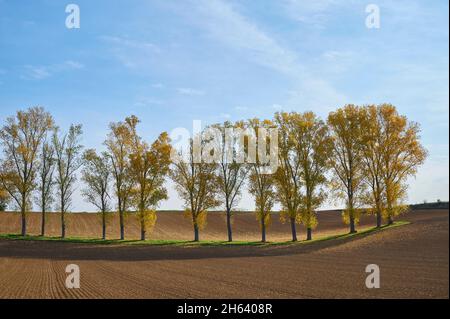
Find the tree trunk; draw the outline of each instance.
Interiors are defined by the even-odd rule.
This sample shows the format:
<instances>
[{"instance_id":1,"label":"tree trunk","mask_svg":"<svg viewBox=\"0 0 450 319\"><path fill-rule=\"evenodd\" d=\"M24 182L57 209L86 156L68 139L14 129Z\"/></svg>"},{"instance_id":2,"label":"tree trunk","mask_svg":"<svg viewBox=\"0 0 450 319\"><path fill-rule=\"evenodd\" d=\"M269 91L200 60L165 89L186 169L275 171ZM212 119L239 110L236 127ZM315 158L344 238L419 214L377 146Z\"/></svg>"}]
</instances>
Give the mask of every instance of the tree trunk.
<instances>
[{"instance_id":1,"label":"tree trunk","mask_svg":"<svg viewBox=\"0 0 450 319\"><path fill-rule=\"evenodd\" d=\"M103 212L102 215L102 239L105 240L106 238L106 219L105 212Z\"/></svg>"},{"instance_id":2,"label":"tree trunk","mask_svg":"<svg viewBox=\"0 0 450 319\"><path fill-rule=\"evenodd\" d=\"M61 189L60 192L61 213L61 237L64 238L65 238L66 233L65 230L65 211L66 207L63 193L64 195L63 189Z\"/></svg>"},{"instance_id":3,"label":"tree trunk","mask_svg":"<svg viewBox=\"0 0 450 319\"><path fill-rule=\"evenodd\" d=\"M21 234L22 236L26 236L26 214L24 210L25 209L22 209L21 218L22 225L21 230Z\"/></svg>"},{"instance_id":4,"label":"tree trunk","mask_svg":"<svg viewBox=\"0 0 450 319\"><path fill-rule=\"evenodd\" d=\"M228 237L228 241L231 242L233 241L232 234L231 217L231 209L227 208L227 229Z\"/></svg>"},{"instance_id":5,"label":"tree trunk","mask_svg":"<svg viewBox=\"0 0 450 319\"><path fill-rule=\"evenodd\" d=\"M144 219L143 215L141 215L141 219L140 223L141 229L141 241L145 241L146 239L146 231Z\"/></svg>"},{"instance_id":6,"label":"tree trunk","mask_svg":"<svg viewBox=\"0 0 450 319\"><path fill-rule=\"evenodd\" d=\"M262 218L261 222L261 226L262 240L261 240L264 244L266 241L266 226L264 220L264 218Z\"/></svg>"},{"instance_id":7,"label":"tree trunk","mask_svg":"<svg viewBox=\"0 0 450 319\"><path fill-rule=\"evenodd\" d=\"M356 233L355 222L355 218L352 216L350 216L350 232L351 234Z\"/></svg>"},{"instance_id":8,"label":"tree trunk","mask_svg":"<svg viewBox=\"0 0 450 319\"><path fill-rule=\"evenodd\" d=\"M21 216L21 221L22 225L21 230L21 234L22 236L26 236L26 227L27 229L26 220L26 194L22 194L22 199Z\"/></svg>"},{"instance_id":9,"label":"tree trunk","mask_svg":"<svg viewBox=\"0 0 450 319\"><path fill-rule=\"evenodd\" d=\"M377 224L377 228L380 228L382 225L382 219L381 212L377 211L376 218Z\"/></svg>"},{"instance_id":10,"label":"tree trunk","mask_svg":"<svg viewBox=\"0 0 450 319\"><path fill-rule=\"evenodd\" d=\"M393 218L391 217L393 216L389 216L388 219L388 225L392 225L394 222Z\"/></svg>"},{"instance_id":11,"label":"tree trunk","mask_svg":"<svg viewBox=\"0 0 450 319\"><path fill-rule=\"evenodd\" d=\"M61 212L61 237L64 238L65 238L66 235L65 214L64 212Z\"/></svg>"},{"instance_id":12,"label":"tree trunk","mask_svg":"<svg viewBox=\"0 0 450 319\"><path fill-rule=\"evenodd\" d=\"M44 237L45 235L45 230L46 214L45 209L43 209L41 219L42 217L41 222L41 236Z\"/></svg>"},{"instance_id":13,"label":"tree trunk","mask_svg":"<svg viewBox=\"0 0 450 319\"><path fill-rule=\"evenodd\" d=\"M199 229L197 224L194 224L194 241L197 242L199 241Z\"/></svg>"},{"instance_id":14,"label":"tree trunk","mask_svg":"<svg viewBox=\"0 0 450 319\"><path fill-rule=\"evenodd\" d=\"M295 218L292 218L291 216L290 220L291 224L292 240L294 242L298 241L297 240L296 227L295 221Z\"/></svg>"},{"instance_id":15,"label":"tree trunk","mask_svg":"<svg viewBox=\"0 0 450 319\"><path fill-rule=\"evenodd\" d=\"M120 240L124 240L124 220L123 211L121 211L119 212L120 224Z\"/></svg>"},{"instance_id":16,"label":"tree trunk","mask_svg":"<svg viewBox=\"0 0 450 319\"><path fill-rule=\"evenodd\" d=\"M307 240L310 241L312 240L312 230L309 226L307 229Z\"/></svg>"}]
</instances>

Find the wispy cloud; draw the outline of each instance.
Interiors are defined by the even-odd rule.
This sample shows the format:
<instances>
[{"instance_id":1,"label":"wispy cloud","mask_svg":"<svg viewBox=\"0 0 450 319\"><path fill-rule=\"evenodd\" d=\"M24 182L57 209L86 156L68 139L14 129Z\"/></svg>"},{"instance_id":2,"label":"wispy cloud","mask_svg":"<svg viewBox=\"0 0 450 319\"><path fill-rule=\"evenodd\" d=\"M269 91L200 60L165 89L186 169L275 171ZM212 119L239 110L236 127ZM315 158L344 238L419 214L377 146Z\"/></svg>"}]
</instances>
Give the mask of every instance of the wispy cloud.
<instances>
[{"instance_id":1,"label":"wispy cloud","mask_svg":"<svg viewBox=\"0 0 450 319\"><path fill-rule=\"evenodd\" d=\"M295 87L295 93L289 95L289 99L285 104L292 109L305 108L321 111L328 110L331 105L335 106L344 103L346 99L344 95L340 93L329 83L325 80L315 76L313 70L309 70L305 65L301 63L295 51L282 45L273 37L256 24L239 12L228 2L221 0L202 0L193 2L194 10L198 15L194 22L208 32L213 39L225 45L231 50L238 51L246 59L252 62L271 69L290 78ZM324 1L321 5L317 5L317 10L325 8L334 1Z\"/></svg>"},{"instance_id":2,"label":"wispy cloud","mask_svg":"<svg viewBox=\"0 0 450 319\"><path fill-rule=\"evenodd\" d=\"M48 69L48 67L42 66L35 66L27 65L23 67L26 69L26 73L24 76L25 78L39 80L47 78L51 76L51 74Z\"/></svg>"},{"instance_id":3,"label":"wispy cloud","mask_svg":"<svg viewBox=\"0 0 450 319\"><path fill-rule=\"evenodd\" d=\"M206 94L206 92L205 91L191 88L178 88L177 90L178 94L189 96L202 96Z\"/></svg>"},{"instance_id":4,"label":"wispy cloud","mask_svg":"<svg viewBox=\"0 0 450 319\"><path fill-rule=\"evenodd\" d=\"M330 51L325 51L322 55L323 58L330 61L335 61L337 60L351 58L353 55L354 54L350 51L344 51L332 50L328 50Z\"/></svg>"},{"instance_id":5,"label":"wispy cloud","mask_svg":"<svg viewBox=\"0 0 450 319\"><path fill-rule=\"evenodd\" d=\"M345 72L353 67L357 67L361 65L361 60L363 59L363 55L357 53L351 50L327 50L320 55L317 59L317 64L316 68L325 74L336 74L340 75L345 74Z\"/></svg>"},{"instance_id":6,"label":"wispy cloud","mask_svg":"<svg viewBox=\"0 0 450 319\"><path fill-rule=\"evenodd\" d=\"M103 41L111 43L120 46L130 47L138 49L151 50L151 51L160 52L160 48L156 45L152 43L145 41L141 41L125 37L109 36L102 36L99 38L103 40Z\"/></svg>"},{"instance_id":7,"label":"wispy cloud","mask_svg":"<svg viewBox=\"0 0 450 319\"><path fill-rule=\"evenodd\" d=\"M165 88L165 85L161 83L155 83L151 85L152 88L157 89L161 89Z\"/></svg>"},{"instance_id":8,"label":"wispy cloud","mask_svg":"<svg viewBox=\"0 0 450 319\"><path fill-rule=\"evenodd\" d=\"M84 65L80 63L75 61L70 60L65 62L60 66L61 71L62 70L73 69L80 69L84 68Z\"/></svg>"},{"instance_id":9,"label":"wispy cloud","mask_svg":"<svg viewBox=\"0 0 450 319\"><path fill-rule=\"evenodd\" d=\"M231 48L244 54L247 59L264 66L286 74L296 74L299 70L300 66L297 62L297 57L292 51L283 47L274 39L264 32L254 23L239 13L227 2L219 0L201 0L192 2L197 14L200 15L199 19L195 19L195 23L200 25L209 32L214 39L221 42Z\"/></svg>"},{"instance_id":10,"label":"wispy cloud","mask_svg":"<svg viewBox=\"0 0 450 319\"><path fill-rule=\"evenodd\" d=\"M338 0L316 0L312 1L296 0L284 0L283 3L288 16L297 21L317 28L324 28L328 20L329 16L328 10L334 5L338 4Z\"/></svg>"},{"instance_id":11,"label":"wispy cloud","mask_svg":"<svg viewBox=\"0 0 450 319\"><path fill-rule=\"evenodd\" d=\"M163 105L166 103L162 100L150 97L141 97L143 98L138 98L136 102L134 104L135 107L142 107L159 106Z\"/></svg>"},{"instance_id":12,"label":"wispy cloud","mask_svg":"<svg viewBox=\"0 0 450 319\"><path fill-rule=\"evenodd\" d=\"M84 68L84 65L78 62L70 60L65 61L65 62L57 64L35 66L37 65L26 65L22 68L24 68L24 73L21 78L37 80L42 80L50 77L58 73L64 72L72 70L78 70Z\"/></svg>"},{"instance_id":13,"label":"wispy cloud","mask_svg":"<svg viewBox=\"0 0 450 319\"><path fill-rule=\"evenodd\" d=\"M286 104L291 110L305 110L305 109L317 112L320 116L326 116L327 114L338 106L341 106L348 102L347 97L333 88L329 83L324 80L311 77L308 81L304 81L299 85L298 89L289 91L289 98Z\"/></svg>"},{"instance_id":14,"label":"wispy cloud","mask_svg":"<svg viewBox=\"0 0 450 319\"><path fill-rule=\"evenodd\" d=\"M143 65L146 65L145 61L153 54L160 54L162 51L159 46L151 42L143 40L133 39L128 37L108 36L101 36L100 40L111 46L111 50L116 57L121 61L124 66L131 68L137 68Z\"/></svg>"}]
</instances>

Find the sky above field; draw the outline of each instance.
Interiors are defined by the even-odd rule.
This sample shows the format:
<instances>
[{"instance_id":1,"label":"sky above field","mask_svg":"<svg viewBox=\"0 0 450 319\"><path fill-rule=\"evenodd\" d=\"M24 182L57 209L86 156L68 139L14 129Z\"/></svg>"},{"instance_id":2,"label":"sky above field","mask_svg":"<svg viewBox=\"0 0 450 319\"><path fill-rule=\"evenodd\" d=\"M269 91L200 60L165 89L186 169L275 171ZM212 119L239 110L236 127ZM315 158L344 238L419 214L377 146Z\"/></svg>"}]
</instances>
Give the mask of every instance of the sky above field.
<instances>
[{"instance_id":1,"label":"sky above field","mask_svg":"<svg viewBox=\"0 0 450 319\"><path fill-rule=\"evenodd\" d=\"M192 131L192 120L201 120L203 124L256 117L271 118L276 111L314 111L324 119L330 111L347 104L376 104L386 102L396 105L400 113L421 124L423 143L430 153L428 160L410 184L409 202L448 200L449 188L449 72L448 0L400 0L393 1L321 0L267 0L253 1L197 0L169 1L165 0L87 1L34 0L30 1L0 0L0 122L17 110L39 105L51 112L62 129L66 129L71 123L83 123L83 146L102 150L109 123L133 114L143 120L138 131L150 142L161 132L183 127ZM71 2L80 7L80 29L66 28L66 6ZM366 8L371 2L380 8L380 28L368 28ZM161 209L181 209L181 202L169 183L169 200L161 204ZM77 191L73 205L73 211L90 210ZM245 193L239 208L253 209L253 200ZM324 208L335 206L337 203L327 203Z\"/></svg>"}]
</instances>

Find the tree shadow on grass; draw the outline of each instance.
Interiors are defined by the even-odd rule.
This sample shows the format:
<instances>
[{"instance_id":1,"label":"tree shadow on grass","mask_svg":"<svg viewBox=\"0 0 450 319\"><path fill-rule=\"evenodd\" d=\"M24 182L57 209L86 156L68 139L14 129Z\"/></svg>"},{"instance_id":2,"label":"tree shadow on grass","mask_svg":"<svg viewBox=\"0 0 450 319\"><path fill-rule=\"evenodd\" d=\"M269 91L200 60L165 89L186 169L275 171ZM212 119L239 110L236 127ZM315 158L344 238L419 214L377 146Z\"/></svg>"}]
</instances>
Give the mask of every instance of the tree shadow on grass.
<instances>
[{"instance_id":1,"label":"tree shadow on grass","mask_svg":"<svg viewBox=\"0 0 450 319\"><path fill-rule=\"evenodd\" d=\"M340 234L319 238L312 241L265 243L255 242L237 242L233 243L212 241L198 243L182 241L150 241L144 242L132 240L128 241L73 238L68 239L37 237L24 237L17 235L0 235L0 257L27 259L37 259L81 261L144 261L201 259L216 258L230 258L253 257L283 256L309 253L331 247L335 247L358 240L393 227L397 227L409 224L408 222L398 222L393 225L380 228L374 228L366 229L354 234Z\"/></svg>"}]
</instances>

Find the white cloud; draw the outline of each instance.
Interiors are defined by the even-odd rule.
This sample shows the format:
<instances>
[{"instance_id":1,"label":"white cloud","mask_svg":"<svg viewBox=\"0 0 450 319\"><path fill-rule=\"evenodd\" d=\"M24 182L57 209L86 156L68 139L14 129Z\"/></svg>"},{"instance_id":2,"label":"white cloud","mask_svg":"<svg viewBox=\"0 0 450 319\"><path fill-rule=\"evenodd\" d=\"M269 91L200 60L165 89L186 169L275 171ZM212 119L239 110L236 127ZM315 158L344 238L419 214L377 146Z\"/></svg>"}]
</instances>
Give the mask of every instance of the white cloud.
<instances>
[{"instance_id":1,"label":"white cloud","mask_svg":"<svg viewBox=\"0 0 450 319\"><path fill-rule=\"evenodd\" d=\"M106 42L120 46L129 47L133 48L138 49L148 50L156 52L161 52L160 48L156 45L152 43L146 41L142 41L131 39L126 37L108 36L102 36L99 38Z\"/></svg>"},{"instance_id":2,"label":"white cloud","mask_svg":"<svg viewBox=\"0 0 450 319\"><path fill-rule=\"evenodd\" d=\"M125 67L133 69L139 68L147 65L149 60L152 55L159 55L162 51L159 46L153 43L143 40L137 40L126 37L108 36L101 36L100 39L111 46L111 50L116 58L122 63Z\"/></svg>"},{"instance_id":3,"label":"white cloud","mask_svg":"<svg viewBox=\"0 0 450 319\"><path fill-rule=\"evenodd\" d=\"M309 80L302 81L297 90L290 90L288 93L289 97L286 105L290 110L301 111L312 111L323 117L327 116L328 113L337 107L346 104L348 101L346 96L338 92L324 80L314 78L310 76Z\"/></svg>"},{"instance_id":4,"label":"white cloud","mask_svg":"<svg viewBox=\"0 0 450 319\"><path fill-rule=\"evenodd\" d=\"M203 0L192 2L199 16L194 22L202 27L217 41L238 52L243 55L245 59L276 71L287 76L293 81L295 88L295 93L290 95L286 106L298 108L304 108L316 111L329 110L329 106L335 106L341 104L346 100L345 96L338 92L326 81L317 77L300 62L295 52L281 45L264 31L233 8L230 3L222 0ZM325 8L333 2L323 0L321 5L315 5L317 10Z\"/></svg>"},{"instance_id":5,"label":"white cloud","mask_svg":"<svg viewBox=\"0 0 450 319\"><path fill-rule=\"evenodd\" d=\"M25 77L34 79L39 80L47 78L51 76L51 74L48 70L48 68L49 67L25 65L26 73Z\"/></svg>"},{"instance_id":6,"label":"white cloud","mask_svg":"<svg viewBox=\"0 0 450 319\"><path fill-rule=\"evenodd\" d=\"M299 0L284 0L284 4L287 14L290 18L294 20L311 26L317 28L324 28L329 18L328 9L334 5L338 4L338 0L315 0L311 1Z\"/></svg>"},{"instance_id":7,"label":"white cloud","mask_svg":"<svg viewBox=\"0 0 450 319\"><path fill-rule=\"evenodd\" d=\"M58 73L64 72L72 70L78 70L84 68L84 65L78 62L70 60L68 60L62 63L43 66L27 65L24 66L25 74L21 77L27 79L42 80L48 78Z\"/></svg>"},{"instance_id":8,"label":"white cloud","mask_svg":"<svg viewBox=\"0 0 450 319\"><path fill-rule=\"evenodd\" d=\"M75 61L69 60L70 61L66 61L62 66L62 68L67 69L80 69L84 68L84 65L80 63Z\"/></svg>"},{"instance_id":9,"label":"white cloud","mask_svg":"<svg viewBox=\"0 0 450 319\"><path fill-rule=\"evenodd\" d=\"M205 91L200 90L191 88L179 88L178 87L177 92L182 95L193 96L202 96L206 94Z\"/></svg>"},{"instance_id":10,"label":"white cloud","mask_svg":"<svg viewBox=\"0 0 450 319\"><path fill-rule=\"evenodd\" d=\"M330 61L336 61L342 59L346 59L351 58L354 56L353 52L349 51L345 51L329 50L330 51L325 51L322 55L323 58Z\"/></svg>"},{"instance_id":11,"label":"white cloud","mask_svg":"<svg viewBox=\"0 0 450 319\"><path fill-rule=\"evenodd\" d=\"M341 76L353 68L358 68L363 64L362 60L364 59L364 53L358 53L354 51L343 49L345 50L328 50L323 52L315 61L316 62L315 69L322 74L327 75L334 75Z\"/></svg>"},{"instance_id":12,"label":"white cloud","mask_svg":"<svg viewBox=\"0 0 450 319\"><path fill-rule=\"evenodd\" d=\"M160 83L159 83L155 83L151 85L152 88L157 89L162 89L166 87L162 84Z\"/></svg>"},{"instance_id":13,"label":"white cloud","mask_svg":"<svg viewBox=\"0 0 450 319\"><path fill-rule=\"evenodd\" d=\"M134 104L134 106L139 107L157 106L165 104L164 103L164 101L150 97L146 97L142 98L139 98Z\"/></svg>"},{"instance_id":14,"label":"white cloud","mask_svg":"<svg viewBox=\"0 0 450 319\"><path fill-rule=\"evenodd\" d=\"M283 73L292 75L300 71L301 67L297 62L297 58L294 53L278 44L277 41L258 28L258 26L239 13L227 2L219 0L203 0L191 2L195 7L197 12L201 17L194 22L205 28L213 38L234 50L244 53L247 59L266 67L270 68Z\"/></svg>"}]
</instances>

